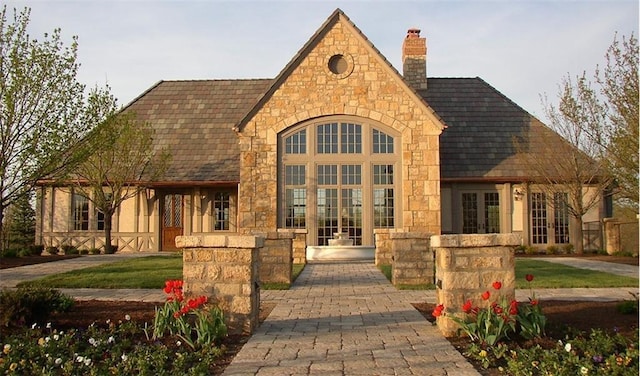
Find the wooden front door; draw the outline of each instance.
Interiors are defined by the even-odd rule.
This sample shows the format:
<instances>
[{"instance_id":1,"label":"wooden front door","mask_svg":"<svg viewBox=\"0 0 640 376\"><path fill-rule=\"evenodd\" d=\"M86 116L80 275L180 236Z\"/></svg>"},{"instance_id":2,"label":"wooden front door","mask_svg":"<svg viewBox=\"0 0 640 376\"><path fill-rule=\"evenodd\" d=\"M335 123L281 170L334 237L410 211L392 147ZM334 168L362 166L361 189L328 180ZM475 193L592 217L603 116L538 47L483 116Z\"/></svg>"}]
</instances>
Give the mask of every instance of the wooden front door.
<instances>
[{"instance_id":1,"label":"wooden front door","mask_svg":"<svg viewBox=\"0 0 640 376\"><path fill-rule=\"evenodd\" d=\"M162 250L169 251L177 250L175 243L175 237L183 235L183 196L178 194L168 194L164 196L162 228Z\"/></svg>"}]
</instances>

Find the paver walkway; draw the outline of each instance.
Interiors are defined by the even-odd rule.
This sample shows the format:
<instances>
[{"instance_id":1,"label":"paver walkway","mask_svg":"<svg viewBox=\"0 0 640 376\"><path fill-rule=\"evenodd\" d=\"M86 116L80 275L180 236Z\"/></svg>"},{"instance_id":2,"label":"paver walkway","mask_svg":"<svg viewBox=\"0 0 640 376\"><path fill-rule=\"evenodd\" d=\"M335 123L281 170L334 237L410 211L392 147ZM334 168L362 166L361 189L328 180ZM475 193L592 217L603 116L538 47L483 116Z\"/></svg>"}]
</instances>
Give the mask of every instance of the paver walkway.
<instances>
[{"instance_id":1,"label":"paver walkway","mask_svg":"<svg viewBox=\"0 0 640 376\"><path fill-rule=\"evenodd\" d=\"M474 375L479 375L464 358L410 303L414 298L395 289L373 264L357 262L345 263L309 263L291 289L282 296L280 302L252 336L225 371L225 375Z\"/></svg>"}]
</instances>

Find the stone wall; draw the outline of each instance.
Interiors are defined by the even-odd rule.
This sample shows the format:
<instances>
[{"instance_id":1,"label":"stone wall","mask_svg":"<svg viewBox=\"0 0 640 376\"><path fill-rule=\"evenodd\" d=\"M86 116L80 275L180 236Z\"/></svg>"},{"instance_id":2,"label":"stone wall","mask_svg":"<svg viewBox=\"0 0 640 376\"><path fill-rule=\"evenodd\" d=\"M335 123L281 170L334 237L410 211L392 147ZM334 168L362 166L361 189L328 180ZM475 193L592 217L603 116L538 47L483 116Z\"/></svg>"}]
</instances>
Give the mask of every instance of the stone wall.
<instances>
[{"instance_id":1,"label":"stone wall","mask_svg":"<svg viewBox=\"0 0 640 376\"><path fill-rule=\"evenodd\" d=\"M433 253L429 246L431 234L425 233L391 232L389 238L391 243L392 255L392 283L394 286L405 285L421 285L434 283L434 262Z\"/></svg>"},{"instance_id":2,"label":"stone wall","mask_svg":"<svg viewBox=\"0 0 640 376\"><path fill-rule=\"evenodd\" d=\"M293 264L306 264L307 261L306 256L307 238L308 230L304 229L278 229L278 232L288 232L293 235L292 250Z\"/></svg>"},{"instance_id":3,"label":"stone wall","mask_svg":"<svg viewBox=\"0 0 640 376\"><path fill-rule=\"evenodd\" d=\"M374 229L375 245L375 262L374 260L376 266L385 265L392 265L392 243L390 237L392 233L398 231L394 229Z\"/></svg>"},{"instance_id":4,"label":"stone wall","mask_svg":"<svg viewBox=\"0 0 640 376\"><path fill-rule=\"evenodd\" d=\"M293 232L283 231L267 233L264 241L264 245L259 252L259 279L260 283L281 283L290 284L292 276L292 244L294 236Z\"/></svg>"},{"instance_id":5,"label":"stone wall","mask_svg":"<svg viewBox=\"0 0 640 376\"><path fill-rule=\"evenodd\" d=\"M514 253L515 247L521 244L521 236L516 234L471 234L467 235L441 235L431 237L431 247L435 250L436 278L436 296L438 304L444 304L447 315L454 314L460 315L463 305L467 300L471 300L474 306L486 307L504 297L509 301L515 298L515 258ZM457 324L445 315L438 318L437 322L440 329L445 335L455 335L457 328ZM498 291L491 286L496 281L501 282L502 286ZM491 297L487 300L483 300L481 296L486 291L490 291Z\"/></svg>"},{"instance_id":6,"label":"stone wall","mask_svg":"<svg viewBox=\"0 0 640 376\"><path fill-rule=\"evenodd\" d=\"M252 333L258 325L260 298L258 280L259 248L263 246L263 238L254 236L222 235L210 235L208 236L180 236L175 239L177 247L183 249L183 288L186 296L196 296L205 295L212 301L217 302L224 313L229 332L233 334Z\"/></svg>"}]
</instances>

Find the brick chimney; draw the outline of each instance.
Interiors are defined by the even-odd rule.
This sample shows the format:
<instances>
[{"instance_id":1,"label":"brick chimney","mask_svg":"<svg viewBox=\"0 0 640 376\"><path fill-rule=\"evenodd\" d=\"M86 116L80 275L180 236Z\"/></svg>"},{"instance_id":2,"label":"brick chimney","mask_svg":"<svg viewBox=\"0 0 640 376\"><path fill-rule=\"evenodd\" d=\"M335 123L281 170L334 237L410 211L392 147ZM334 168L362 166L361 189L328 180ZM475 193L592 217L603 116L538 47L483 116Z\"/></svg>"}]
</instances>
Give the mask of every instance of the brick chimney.
<instances>
[{"instance_id":1,"label":"brick chimney","mask_svg":"<svg viewBox=\"0 0 640 376\"><path fill-rule=\"evenodd\" d=\"M421 30L416 28L412 28L408 30L402 46L403 75L408 84L412 86L415 90L427 89L426 62L426 38L421 38L420 35Z\"/></svg>"}]
</instances>

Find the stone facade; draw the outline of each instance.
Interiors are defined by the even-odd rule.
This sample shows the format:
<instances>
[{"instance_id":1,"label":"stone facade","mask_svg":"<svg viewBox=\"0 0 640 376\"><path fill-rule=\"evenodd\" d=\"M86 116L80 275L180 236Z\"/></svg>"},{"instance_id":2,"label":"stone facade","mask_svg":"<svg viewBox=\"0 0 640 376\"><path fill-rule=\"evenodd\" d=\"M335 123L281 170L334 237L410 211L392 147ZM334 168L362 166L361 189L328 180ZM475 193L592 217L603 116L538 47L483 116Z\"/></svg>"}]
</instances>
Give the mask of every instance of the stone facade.
<instances>
[{"instance_id":1,"label":"stone facade","mask_svg":"<svg viewBox=\"0 0 640 376\"><path fill-rule=\"evenodd\" d=\"M430 248L429 244L431 234L425 233L409 233L395 232L390 234L390 241L392 244L392 282L394 286L407 285L421 285L434 283L434 261L433 252Z\"/></svg>"},{"instance_id":2,"label":"stone facade","mask_svg":"<svg viewBox=\"0 0 640 376\"><path fill-rule=\"evenodd\" d=\"M279 283L290 284L292 279L292 259L292 246L294 235L292 232L282 231L277 232L271 232L267 234L264 241L264 245L259 252L259 279L260 283Z\"/></svg>"},{"instance_id":3,"label":"stone facade","mask_svg":"<svg viewBox=\"0 0 640 376\"><path fill-rule=\"evenodd\" d=\"M514 234L471 234L467 235L450 235L432 236L431 245L435 252L436 268L437 303L445 306L447 314L455 314L461 312L463 304L468 300L472 301L474 305L483 308L503 297L509 301L515 298L515 247L521 244L521 236ZM437 322L440 329L445 335L455 335L457 328L457 324L445 315L438 318ZM500 290L493 290L492 285L494 281L499 281L503 284ZM480 296L486 291L490 291L491 299L484 301Z\"/></svg>"},{"instance_id":4,"label":"stone facade","mask_svg":"<svg viewBox=\"0 0 640 376\"><path fill-rule=\"evenodd\" d=\"M393 129L401 134L402 170L402 210L398 214L404 231L440 233L440 191L439 138L443 124L379 53L342 14L336 14L309 42L282 72L276 80L272 89L238 130L240 151L239 228L241 232L250 233L274 231L278 226L278 207L274 197L278 197L278 135L290 127L310 119L338 114L370 119ZM335 55L342 55L347 63L346 71L340 74L332 73L328 61Z\"/></svg>"},{"instance_id":5,"label":"stone facade","mask_svg":"<svg viewBox=\"0 0 640 376\"><path fill-rule=\"evenodd\" d=\"M390 239L392 233L397 231L393 229L374 229L375 241L375 262L374 260L376 266L385 265L390 265L393 263L392 258L392 243Z\"/></svg>"},{"instance_id":6,"label":"stone facade","mask_svg":"<svg viewBox=\"0 0 640 376\"><path fill-rule=\"evenodd\" d=\"M292 246L292 255L294 264L306 264L307 260L306 256L307 238L308 231L305 229L297 229L293 230L285 229L278 229L278 232L287 232L291 233L293 237Z\"/></svg>"},{"instance_id":7,"label":"stone facade","mask_svg":"<svg viewBox=\"0 0 640 376\"><path fill-rule=\"evenodd\" d=\"M217 303L224 313L229 332L234 334L245 333L252 333L258 325L258 320L260 301L260 296L258 280L259 250L263 245L264 239L260 237L250 236L240 236L210 235L208 236L181 236L176 238L176 245L183 250L183 288L186 296L196 296L205 295L212 301Z\"/></svg>"}]
</instances>

